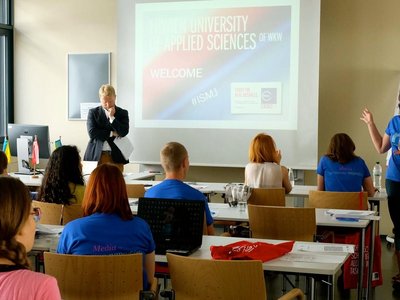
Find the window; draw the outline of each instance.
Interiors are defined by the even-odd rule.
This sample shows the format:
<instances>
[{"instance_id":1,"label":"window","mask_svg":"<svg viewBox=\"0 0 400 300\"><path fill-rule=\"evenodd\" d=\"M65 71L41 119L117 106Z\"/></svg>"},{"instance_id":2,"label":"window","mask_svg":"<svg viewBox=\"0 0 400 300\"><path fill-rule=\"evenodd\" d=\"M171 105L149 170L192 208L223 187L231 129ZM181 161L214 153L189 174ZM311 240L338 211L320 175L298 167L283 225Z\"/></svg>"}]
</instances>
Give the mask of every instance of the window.
<instances>
[{"instance_id":1,"label":"window","mask_svg":"<svg viewBox=\"0 0 400 300\"><path fill-rule=\"evenodd\" d=\"M13 31L12 12L13 0L0 0L0 136L6 134L7 122L13 122L13 49Z\"/></svg>"}]
</instances>

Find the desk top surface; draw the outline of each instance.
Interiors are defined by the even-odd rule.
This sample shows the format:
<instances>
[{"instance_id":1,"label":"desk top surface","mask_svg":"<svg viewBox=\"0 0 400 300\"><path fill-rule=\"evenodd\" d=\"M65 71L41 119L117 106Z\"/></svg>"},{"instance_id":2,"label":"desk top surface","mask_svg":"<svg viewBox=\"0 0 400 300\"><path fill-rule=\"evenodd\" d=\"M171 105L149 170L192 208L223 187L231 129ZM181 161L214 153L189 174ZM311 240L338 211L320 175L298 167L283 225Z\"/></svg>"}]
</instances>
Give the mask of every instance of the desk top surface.
<instances>
[{"instance_id":1,"label":"desk top surface","mask_svg":"<svg viewBox=\"0 0 400 300\"><path fill-rule=\"evenodd\" d=\"M332 244L305 242L296 242L291 252L279 258L263 263L264 270L284 272L292 272L308 274L335 275L349 255L354 252L354 245ZM211 259L210 245L219 246L226 245L243 240L248 240L252 242L259 241L274 244L280 243L285 241L261 239L248 239L217 236L203 236L202 247L195 252L191 256L196 258ZM58 234L39 235L35 240L34 245L32 250L37 251L48 251L52 248L55 241L57 242ZM330 250L332 246L339 246L341 250L336 252L324 251L322 247L326 245ZM156 262L166 262L166 255L156 255ZM43 226L58 231L62 230L62 226L48 225Z\"/></svg>"}]
</instances>

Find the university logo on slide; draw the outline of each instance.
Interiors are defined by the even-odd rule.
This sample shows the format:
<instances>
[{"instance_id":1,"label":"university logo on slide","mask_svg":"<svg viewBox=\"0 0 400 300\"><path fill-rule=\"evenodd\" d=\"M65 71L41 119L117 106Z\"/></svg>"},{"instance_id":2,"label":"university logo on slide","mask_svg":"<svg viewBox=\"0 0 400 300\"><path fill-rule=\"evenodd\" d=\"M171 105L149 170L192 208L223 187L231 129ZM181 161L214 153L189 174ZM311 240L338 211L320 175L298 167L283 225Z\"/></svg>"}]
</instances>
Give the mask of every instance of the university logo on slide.
<instances>
[{"instance_id":1,"label":"university logo on slide","mask_svg":"<svg viewBox=\"0 0 400 300\"><path fill-rule=\"evenodd\" d=\"M277 102L277 89L275 88L261 88L261 94L260 92L261 100L261 104L263 105L267 105L276 104Z\"/></svg>"}]
</instances>

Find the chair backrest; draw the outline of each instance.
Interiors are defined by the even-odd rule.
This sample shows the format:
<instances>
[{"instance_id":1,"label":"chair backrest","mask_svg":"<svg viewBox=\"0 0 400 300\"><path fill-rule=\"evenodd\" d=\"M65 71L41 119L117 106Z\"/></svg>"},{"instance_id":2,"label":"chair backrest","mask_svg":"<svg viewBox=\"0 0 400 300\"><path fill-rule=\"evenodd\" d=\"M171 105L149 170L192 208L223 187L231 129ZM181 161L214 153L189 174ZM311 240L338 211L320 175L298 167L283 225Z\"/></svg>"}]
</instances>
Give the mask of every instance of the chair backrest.
<instances>
[{"instance_id":1,"label":"chair backrest","mask_svg":"<svg viewBox=\"0 0 400 300\"><path fill-rule=\"evenodd\" d=\"M145 188L143 184L126 184L127 194L128 194L128 198L139 198L144 197L145 192Z\"/></svg>"},{"instance_id":2,"label":"chair backrest","mask_svg":"<svg viewBox=\"0 0 400 300\"><path fill-rule=\"evenodd\" d=\"M79 299L139 299L139 294L143 287L142 261L142 254L116 255L92 256L94 255L73 255L44 252L44 261L45 273L55 277L59 286L62 298L70 300Z\"/></svg>"},{"instance_id":3,"label":"chair backrest","mask_svg":"<svg viewBox=\"0 0 400 300\"><path fill-rule=\"evenodd\" d=\"M81 204L73 204L69 205L64 205L63 214L63 224L61 225L65 225L69 222L76 219L83 217L83 213L82 206Z\"/></svg>"},{"instance_id":4,"label":"chair backrest","mask_svg":"<svg viewBox=\"0 0 400 300\"><path fill-rule=\"evenodd\" d=\"M317 191L310 191L309 194L308 207L320 208L337 209L342 209L363 210L368 209L368 196L367 192L339 192Z\"/></svg>"},{"instance_id":5,"label":"chair backrest","mask_svg":"<svg viewBox=\"0 0 400 300\"><path fill-rule=\"evenodd\" d=\"M253 205L248 205L249 223L252 236L254 238L278 239L283 240L310 241L314 241L316 233L316 223L315 208L282 207Z\"/></svg>"},{"instance_id":6,"label":"chair backrest","mask_svg":"<svg viewBox=\"0 0 400 300\"><path fill-rule=\"evenodd\" d=\"M42 210L42 214L40 222L41 224L62 225L62 217L63 205L59 204L50 203L39 201L33 200L32 202L32 206L34 207L38 207Z\"/></svg>"},{"instance_id":7,"label":"chair backrest","mask_svg":"<svg viewBox=\"0 0 400 300\"><path fill-rule=\"evenodd\" d=\"M285 206L285 192L284 188L253 188L250 198L248 199L248 203L251 204L257 205L278 206Z\"/></svg>"},{"instance_id":8,"label":"chair backrest","mask_svg":"<svg viewBox=\"0 0 400 300\"><path fill-rule=\"evenodd\" d=\"M173 289L177 300L229 299L266 299L266 289L262 265L261 261L235 261L202 259L180 256L167 253L167 257Z\"/></svg>"}]
</instances>

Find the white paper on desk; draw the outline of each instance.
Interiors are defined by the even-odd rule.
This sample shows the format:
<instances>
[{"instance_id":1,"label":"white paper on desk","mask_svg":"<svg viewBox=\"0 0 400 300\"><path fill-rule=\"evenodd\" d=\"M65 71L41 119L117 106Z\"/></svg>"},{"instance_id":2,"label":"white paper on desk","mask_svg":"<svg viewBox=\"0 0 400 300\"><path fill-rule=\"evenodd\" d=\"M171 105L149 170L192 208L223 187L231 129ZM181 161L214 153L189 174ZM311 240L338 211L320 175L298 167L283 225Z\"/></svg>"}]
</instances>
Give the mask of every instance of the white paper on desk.
<instances>
[{"instance_id":1,"label":"white paper on desk","mask_svg":"<svg viewBox=\"0 0 400 300\"><path fill-rule=\"evenodd\" d=\"M336 209L338 210L332 209L331 209L327 211L327 214L334 215L344 215L350 217L358 217L374 215L375 213L375 211L371 211L353 210L344 210Z\"/></svg>"},{"instance_id":2,"label":"white paper on desk","mask_svg":"<svg viewBox=\"0 0 400 300\"><path fill-rule=\"evenodd\" d=\"M136 198L129 198L128 201L129 201L129 205L131 206L138 205L138 201L140 201Z\"/></svg>"},{"instance_id":3,"label":"white paper on desk","mask_svg":"<svg viewBox=\"0 0 400 300\"><path fill-rule=\"evenodd\" d=\"M59 226L54 225L50 226L52 227L41 224L37 224L36 227L36 232L40 233L41 234L58 234L62 233L64 226L59 225Z\"/></svg>"},{"instance_id":4,"label":"white paper on desk","mask_svg":"<svg viewBox=\"0 0 400 300\"><path fill-rule=\"evenodd\" d=\"M305 254L299 253L295 253L291 252L279 258L281 260L293 262L300 262L321 263L342 263L343 261L343 256L327 255L317 255L313 253L303 253Z\"/></svg>"},{"instance_id":5,"label":"white paper on desk","mask_svg":"<svg viewBox=\"0 0 400 300\"><path fill-rule=\"evenodd\" d=\"M351 210L336 210L332 209L325 212L328 214L337 218L351 218L363 220L380 220L380 216L376 216L374 211Z\"/></svg>"},{"instance_id":6,"label":"white paper on desk","mask_svg":"<svg viewBox=\"0 0 400 300\"><path fill-rule=\"evenodd\" d=\"M319 244L307 244L295 243L295 244L292 251L309 252L321 252L342 253L354 253L354 246L352 245L339 245L331 244L333 245Z\"/></svg>"},{"instance_id":7,"label":"white paper on desk","mask_svg":"<svg viewBox=\"0 0 400 300\"><path fill-rule=\"evenodd\" d=\"M208 186L205 185L191 184L188 184L193 188L199 190L204 189Z\"/></svg>"},{"instance_id":8,"label":"white paper on desk","mask_svg":"<svg viewBox=\"0 0 400 300\"><path fill-rule=\"evenodd\" d=\"M117 137L114 139L114 143L119 149L123 155L126 160L128 160L134 149L133 145L129 139L129 138L125 136L126 137Z\"/></svg>"}]
</instances>

